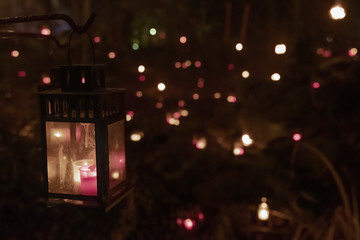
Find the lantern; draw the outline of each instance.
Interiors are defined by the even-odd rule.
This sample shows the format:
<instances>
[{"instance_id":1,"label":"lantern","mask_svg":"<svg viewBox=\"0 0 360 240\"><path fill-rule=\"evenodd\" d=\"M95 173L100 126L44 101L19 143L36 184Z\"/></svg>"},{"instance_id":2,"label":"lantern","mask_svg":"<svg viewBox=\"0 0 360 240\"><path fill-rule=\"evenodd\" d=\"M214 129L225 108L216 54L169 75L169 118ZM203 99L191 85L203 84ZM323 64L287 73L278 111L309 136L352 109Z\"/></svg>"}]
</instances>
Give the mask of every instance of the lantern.
<instances>
[{"instance_id":1,"label":"lantern","mask_svg":"<svg viewBox=\"0 0 360 240\"><path fill-rule=\"evenodd\" d=\"M268 204L266 202L267 200L264 196L261 200L261 202L263 203L259 204L258 209L258 216L259 220L265 221L269 219L270 212L269 209Z\"/></svg>"},{"instance_id":2,"label":"lantern","mask_svg":"<svg viewBox=\"0 0 360 240\"><path fill-rule=\"evenodd\" d=\"M74 65L72 66L60 66L52 71L53 80L61 82L61 88L44 90L38 92L41 114L43 161L44 170L43 175L46 194L46 199L50 202L56 202L86 206L93 206L108 210L121 200L129 191L126 182L125 134L124 89L106 89L104 72L102 65Z\"/></svg>"}]
</instances>

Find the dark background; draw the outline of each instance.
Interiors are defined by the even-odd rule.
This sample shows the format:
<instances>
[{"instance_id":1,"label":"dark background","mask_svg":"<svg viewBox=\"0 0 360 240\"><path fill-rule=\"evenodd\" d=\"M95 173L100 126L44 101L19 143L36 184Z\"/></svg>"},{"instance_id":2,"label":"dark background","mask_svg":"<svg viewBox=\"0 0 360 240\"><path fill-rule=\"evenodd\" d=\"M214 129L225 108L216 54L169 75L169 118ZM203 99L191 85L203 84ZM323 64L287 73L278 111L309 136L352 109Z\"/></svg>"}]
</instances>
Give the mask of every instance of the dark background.
<instances>
[{"instance_id":1,"label":"dark background","mask_svg":"<svg viewBox=\"0 0 360 240\"><path fill-rule=\"evenodd\" d=\"M118 1L2 0L0 4L0 17L6 17L63 13L70 15L78 25L84 24L93 11L97 16L88 33L93 37L100 36L101 42L95 44L95 62L105 64L107 87L122 87L127 89L126 110L134 112L134 118L126 124L128 181L136 186L132 193L108 214L82 209L47 206L37 201L42 195L40 127L36 87L55 65L67 64L65 49L57 49L52 41L28 38L0 38L0 239L227 239L359 239L360 227L358 218L359 160L359 109L360 77L358 56L348 56L349 49L359 47L360 7L357 0L341 1L348 15L342 20L335 21L330 18L329 10L335 2L328 0L321 1L297 0L198 0L132 0ZM70 33L70 27L63 21L53 21L0 25L1 31L30 32L38 34L45 25L61 43L66 43ZM74 36L72 43L72 59L74 63L91 63L91 50L87 36ZM232 154L233 143L247 132L254 141L241 157ZM188 116L180 118L180 126L174 126L166 123L166 116L179 110L178 101L184 101ZM263 222L257 219L256 211L260 199L265 196L271 210L270 220ZM193 145L194 136L204 136L207 140L207 148L200 150ZM190 231L176 221L187 218L195 219L195 227ZM284 55L275 55L274 48L277 43L285 43L288 49ZM145 134L139 142L130 142L130 136L136 130ZM144 82L140 82L137 67L141 64L146 67ZM193 64L185 69L175 67L175 63L190 60ZM270 76L277 71L281 76L280 82L271 81ZM166 90L160 93L156 87L159 82L166 83ZM300 133L303 137L298 143L292 140L293 133ZM244 47L242 51L236 51L234 45L240 41ZM198 88L198 78L204 78L204 88ZM236 96L236 103L227 102L228 95ZM155 37L149 34L150 27L158 29ZM250 71L250 77L245 79L241 75L244 70ZM13 49L21 52L17 58L10 55ZM178 42L181 36L188 37L185 45ZM117 54L113 60L108 57L109 51ZM314 82L320 83L320 89L311 87ZM139 50L133 50L133 43L139 43ZM194 67L194 61L201 61L201 67ZM213 97L215 92L221 93L220 100ZM192 96L197 92L201 98L194 100ZM19 76L19 71L26 71L26 77ZM164 104L161 109L155 107L158 102ZM204 214L204 219L197 218L199 213ZM141 97L135 96L138 91L143 92Z\"/></svg>"}]
</instances>

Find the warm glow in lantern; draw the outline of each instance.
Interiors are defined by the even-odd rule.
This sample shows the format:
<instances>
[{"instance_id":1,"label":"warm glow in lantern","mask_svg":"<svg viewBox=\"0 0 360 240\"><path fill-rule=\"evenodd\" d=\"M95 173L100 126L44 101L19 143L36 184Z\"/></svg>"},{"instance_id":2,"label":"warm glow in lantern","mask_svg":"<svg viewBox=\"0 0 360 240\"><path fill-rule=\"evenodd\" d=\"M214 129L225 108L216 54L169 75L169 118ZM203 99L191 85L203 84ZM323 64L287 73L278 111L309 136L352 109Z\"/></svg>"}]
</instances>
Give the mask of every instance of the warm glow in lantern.
<instances>
[{"instance_id":1,"label":"warm glow in lantern","mask_svg":"<svg viewBox=\"0 0 360 240\"><path fill-rule=\"evenodd\" d=\"M285 54L286 50L286 45L284 44L277 44L275 47L275 53L278 54Z\"/></svg>"},{"instance_id":2,"label":"warm glow in lantern","mask_svg":"<svg viewBox=\"0 0 360 240\"><path fill-rule=\"evenodd\" d=\"M270 213L269 210L268 204L266 202L267 200L264 196L261 200L262 202L258 207L258 219L264 221L268 220L269 218Z\"/></svg>"},{"instance_id":3,"label":"warm glow in lantern","mask_svg":"<svg viewBox=\"0 0 360 240\"><path fill-rule=\"evenodd\" d=\"M343 8L341 4L337 4L335 5L331 8L329 12L330 12L330 15L332 19L336 20L340 20L344 18L345 18L346 14L346 12L344 8Z\"/></svg>"},{"instance_id":4,"label":"warm glow in lantern","mask_svg":"<svg viewBox=\"0 0 360 240\"><path fill-rule=\"evenodd\" d=\"M276 73L275 73L271 75L271 80L274 81L279 81L281 77L280 74Z\"/></svg>"},{"instance_id":5,"label":"warm glow in lantern","mask_svg":"<svg viewBox=\"0 0 360 240\"><path fill-rule=\"evenodd\" d=\"M52 70L52 74L57 82L61 83L62 88L38 91L41 114L43 161L45 171L43 176L47 201L54 203L71 204L98 207L106 211L113 207L129 189L126 184L125 133L124 89L106 89L104 72L102 65L74 65L70 66L61 66Z\"/></svg>"}]
</instances>

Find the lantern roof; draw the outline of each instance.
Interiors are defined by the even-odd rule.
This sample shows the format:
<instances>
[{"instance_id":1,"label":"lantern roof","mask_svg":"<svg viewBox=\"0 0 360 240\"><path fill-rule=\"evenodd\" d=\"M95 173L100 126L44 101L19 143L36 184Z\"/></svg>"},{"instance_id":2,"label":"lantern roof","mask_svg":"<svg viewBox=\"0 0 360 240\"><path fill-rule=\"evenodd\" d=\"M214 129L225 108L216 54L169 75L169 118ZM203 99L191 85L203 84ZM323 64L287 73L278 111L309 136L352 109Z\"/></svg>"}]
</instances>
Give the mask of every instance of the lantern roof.
<instances>
[{"instance_id":1,"label":"lantern roof","mask_svg":"<svg viewBox=\"0 0 360 240\"><path fill-rule=\"evenodd\" d=\"M98 91L105 90L105 81L104 66L99 64L94 64L92 65L64 65L56 67L51 70L51 76L55 82L60 83L62 93L63 92L94 92Z\"/></svg>"}]
</instances>

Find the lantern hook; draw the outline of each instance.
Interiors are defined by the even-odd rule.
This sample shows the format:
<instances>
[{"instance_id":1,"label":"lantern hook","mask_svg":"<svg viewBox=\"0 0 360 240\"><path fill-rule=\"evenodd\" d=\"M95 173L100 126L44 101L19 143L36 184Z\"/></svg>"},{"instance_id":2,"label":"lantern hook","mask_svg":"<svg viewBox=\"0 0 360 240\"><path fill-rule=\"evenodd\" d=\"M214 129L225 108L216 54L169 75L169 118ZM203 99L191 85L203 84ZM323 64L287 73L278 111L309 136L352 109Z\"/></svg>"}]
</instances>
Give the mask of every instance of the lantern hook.
<instances>
[{"instance_id":1,"label":"lantern hook","mask_svg":"<svg viewBox=\"0 0 360 240\"><path fill-rule=\"evenodd\" d=\"M70 67L72 65L71 56L71 41L74 34L74 33L78 33L76 31L72 31L70 35L67 43L67 53L68 63ZM95 64L95 47L93 43L92 39L89 33L87 31L86 34L88 37L91 47L92 52L92 56L93 64Z\"/></svg>"}]
</instances>

